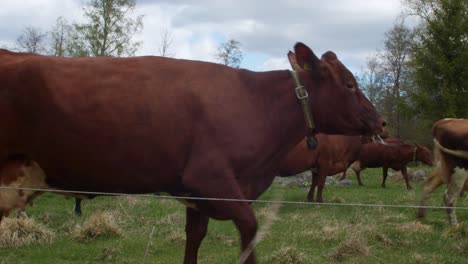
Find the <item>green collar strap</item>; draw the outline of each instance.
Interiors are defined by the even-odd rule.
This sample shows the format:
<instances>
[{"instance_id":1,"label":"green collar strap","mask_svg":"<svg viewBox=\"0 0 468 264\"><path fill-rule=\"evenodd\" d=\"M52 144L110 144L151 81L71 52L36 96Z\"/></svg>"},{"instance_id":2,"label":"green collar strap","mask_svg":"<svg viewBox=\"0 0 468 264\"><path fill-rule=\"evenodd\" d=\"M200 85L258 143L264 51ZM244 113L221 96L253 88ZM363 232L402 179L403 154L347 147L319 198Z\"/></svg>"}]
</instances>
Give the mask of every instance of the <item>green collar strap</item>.
<instances>
[{"instance_id":1,"label":"green collar strap","mask_svg":"<svg viewBox=\"0 0 468 264\"><path fill-rule=\"evenodd\" d=\"M304 119L305 119L308 130L307 140L307 144L309 149L317 149L318 143L315 137L315 126L312 115L309 102L309 96L307 91L304 86L301 85L298 74L294 69L291 73L296 85L295 92L298 99L301 104L304 115Z\"/></svg>"}]
</instances>

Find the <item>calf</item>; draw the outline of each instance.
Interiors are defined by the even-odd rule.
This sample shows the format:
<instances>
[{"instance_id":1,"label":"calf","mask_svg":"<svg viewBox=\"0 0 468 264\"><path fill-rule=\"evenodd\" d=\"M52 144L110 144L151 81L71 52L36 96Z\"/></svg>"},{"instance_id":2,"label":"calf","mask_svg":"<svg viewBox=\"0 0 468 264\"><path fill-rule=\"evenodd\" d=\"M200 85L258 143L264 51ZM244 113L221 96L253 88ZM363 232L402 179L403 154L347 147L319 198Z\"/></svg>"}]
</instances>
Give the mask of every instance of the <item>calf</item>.
<instances>
[{"instance_id":1,"label":"calf","mask_svg":"<svg viewBox=\"0 0 468 264\"><path fill-rule=\"evenodd\" d=\"M20 157L15 157L3 162L0 168L0 187L24 188L39 189L47 189L48 187L45 181L46 177L43 171L36 162ZM42 193L41 191L14 189L6 189L8 188L0 190L0 223L3 216L8 216L11 210L18 209L23 212L27 204L31 204L33 200Z\"/></svg>"},{"instance_id":2,"label":"calf","mask_svg":"<svg viewBox=\"0 0 468 264\"><path fill-rule=\"evenodd\" d=\"M374 168L383 167L383 180L381 185L384 189L389 167L393 169L393 170L402 172L408 190L412 189L411 185L410 185L407 173L407 164L412 161L420 161L428 165L432 165L430 151L427 147L411 144L399 143L399 140L393 139L386 139L384 143L373 142L362 145L361 151L358 160L351 165L351 169L355 171L359 185L363 186L360 176L360 172L366 168Z\"/></svg>"},{"instance_id":3,"label":"calf","mask_svg":"<svg viewBox=\"0 0 468 264\"><path fill-rule=\"evenodd\" d=\"M322 192L325 184L325 180L328 175L333 175L341 172L345 173L350 164L358 159L361 146L361 136L351 136L331 135L319 134L316 136L319 143L317 149L313 151L309 150L306 145L305 139L299 144L282 160L280 168L280 175L285 176L296 174L306 170L311 169L312 175L312 183L307 197L308 201L313 201L315 188L317 187L317 202L323 202Z\"/></svg>"},{"instance_id":4,"label":"calf","mask_svg":"<svg viewBox=\"0 0 468 264\"><path fill-rule=\"evenodd\" d=\"M434 149L435 167L429 178L424 182L423 189L423 193L421 199L421 207L418 212L418 218L424 218L426 215L426 206L430 193L444 183L448 185L443 197L446 207L455 207L458 196L465 190L468 190L468 119L442 119L435 123L432 130L434 141ZM458 223L454 208L448 208L447 210L449 221L451 225L457 225Z\"/></svg>"}]
</instances>

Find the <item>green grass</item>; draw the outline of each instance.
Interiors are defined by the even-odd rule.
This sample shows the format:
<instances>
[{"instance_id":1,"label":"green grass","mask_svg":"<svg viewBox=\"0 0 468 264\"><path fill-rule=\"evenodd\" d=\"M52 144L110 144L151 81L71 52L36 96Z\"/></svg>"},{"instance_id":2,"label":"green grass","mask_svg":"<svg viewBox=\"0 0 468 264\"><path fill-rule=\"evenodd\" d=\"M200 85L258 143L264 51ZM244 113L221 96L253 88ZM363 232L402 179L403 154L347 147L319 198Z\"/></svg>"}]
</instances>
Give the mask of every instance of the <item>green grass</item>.
<instances>
[{"instance_id":1,"label":"green grass","mask_svg":"<svg viewBox=\"0 0 468 264\"><path fill-rule=\"evenodd\" d=\"M373 208L349 206L303 205L282 205L277 219L262 242L256 248L258 263L453 263L468 263L468 210L458 210L457 215L461 225L457 230L449 227L445 210L428 210L428 219L420 223L415 221L415 210L402 208ZM138 197L101 197L83 202L83 217L75 217L72 212L74 200L51 194L46 194L35 200L34 206L27 209L28 216L47 227L56 234L54 242L47 245L33 245L15 248L11 247L0 248L0 263L142 263L151 232L154 227L146 263L182 263L183 259L185 239L184 227L185 221L185 209L178 201ZM402 180L387 179L387 189L380 188L381 169L369 169L362 172L364 187L358 187L354 176L347 177L355 183L350 187L326 186L324 193L324 201L339 201L343 203L361 203L411 205L418 204L421 189L419 182L412 182L414 189L408 192ZM199 255L199 263L236 263L239 252L238 232L232 223L211 220L207 236L202 244ZM73 232L77 226L83 226L93 213L111 211L123 233L82 240L74 239ZM273 185L260 199L274 199L278 193L283 193L283 199L289 201L305 201L307 188L294 188ZM256 203L254 207L262 225L268 209L268 204ZM430 205L441 205L444 186L432 194ZM468 198L460 198L457 205L461 207L468 207Z\"/></svg>"}]
</instances>

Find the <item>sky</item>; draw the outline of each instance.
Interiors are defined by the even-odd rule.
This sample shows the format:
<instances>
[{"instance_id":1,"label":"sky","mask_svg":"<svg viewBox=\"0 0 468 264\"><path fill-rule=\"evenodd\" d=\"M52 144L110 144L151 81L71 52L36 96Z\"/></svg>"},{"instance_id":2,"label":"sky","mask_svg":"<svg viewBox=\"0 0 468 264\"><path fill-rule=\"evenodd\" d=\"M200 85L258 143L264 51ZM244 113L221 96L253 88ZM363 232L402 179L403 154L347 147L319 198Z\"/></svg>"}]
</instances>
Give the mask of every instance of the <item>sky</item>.
<instances>
[{"instance_id":1,"label":"sky","mask_svg":"<svg viewBox=\"0 0 468 264\"><path fill-rule=\"evenodd\" d=\"M318 57L329 50L335 52L340 60L354 73L362 71L368 57L376 53L377 49L382 49L385 32L389 31L404 8L401 0L231 0L137 0L137 8L133 15L143 15L144 29L135 38L144 42L137 55L159 55L163 32L167 31L171 35L172 42L169 52L176 58L210 61L216 61L215 53L220 44L232 38L240 42L244 58L240 67L257 71L284 69L290 69L286 53L293 48L295 43L300 41L308 45ZM0 47L15 47L15 41L25 27L32 26L45 31L50 30L59 16L63 16L70 22L85 22L82 9L87 0L0 0Z\"/></svg>"}]
</instances>

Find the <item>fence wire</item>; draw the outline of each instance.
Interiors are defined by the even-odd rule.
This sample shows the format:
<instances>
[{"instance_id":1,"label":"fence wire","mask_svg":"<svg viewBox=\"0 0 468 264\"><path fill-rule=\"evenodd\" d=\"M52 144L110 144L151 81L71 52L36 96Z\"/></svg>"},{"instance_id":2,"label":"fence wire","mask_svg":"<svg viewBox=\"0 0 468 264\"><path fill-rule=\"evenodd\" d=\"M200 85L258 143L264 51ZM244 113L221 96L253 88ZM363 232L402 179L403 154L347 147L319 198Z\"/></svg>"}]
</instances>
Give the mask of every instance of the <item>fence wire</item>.
<instances>
[{"instance_id":1,"label":"fence wire","mask_svg":"<svg viewBox=\"0 0 468 264\"><path fill-rule=\"evenodd\" d=\"M53 189L31 188L24 187L0 186L0 190L4 189L29 191L48 192L60 194L85 195L102 196L126 196L141 197L157 199L185 200L194 201L215 201L238 202L274 204L291 205L319 206L338 206L361 207L399 208L412 209L426 208L429 209L445 209L468 210L468 207L459 207L435 206L407 205L385 204L354 203L313 202L297 201L274 200L252 199L219 198L215 197L205 197L183 196L165 195L143 194L108 192L95 192L89 191L67 190Z\"/></svg>"}]
</instances>

